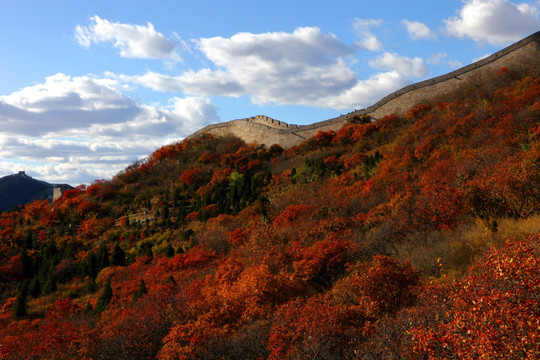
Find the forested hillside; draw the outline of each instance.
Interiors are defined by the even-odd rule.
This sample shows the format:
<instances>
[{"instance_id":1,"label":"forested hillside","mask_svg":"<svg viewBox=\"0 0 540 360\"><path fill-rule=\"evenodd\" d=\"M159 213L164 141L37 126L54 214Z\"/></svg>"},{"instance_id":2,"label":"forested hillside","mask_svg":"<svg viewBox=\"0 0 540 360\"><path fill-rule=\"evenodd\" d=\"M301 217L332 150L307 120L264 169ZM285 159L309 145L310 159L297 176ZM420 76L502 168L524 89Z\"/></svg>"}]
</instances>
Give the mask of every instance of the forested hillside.
<instances>
[{"instance_id":1,"label":"forested hillside","mask_svg":"<svg viewBox=\"0 0 540 360\"><path fill-rule=\"evenodd\" d=\"M459 90L433 101L412 105L405 117L390 114L375 122L357 117L338 131L321 132L293 149L244 143L237 138L207 135L162 147L109 180L67 191L57 202L36 201L18 211L0 213L0 359L271 359L539 359L540 355L540 74L537 64L516 68L502 68L487 81L468 81Z\"/></svg>"}]
</instances>

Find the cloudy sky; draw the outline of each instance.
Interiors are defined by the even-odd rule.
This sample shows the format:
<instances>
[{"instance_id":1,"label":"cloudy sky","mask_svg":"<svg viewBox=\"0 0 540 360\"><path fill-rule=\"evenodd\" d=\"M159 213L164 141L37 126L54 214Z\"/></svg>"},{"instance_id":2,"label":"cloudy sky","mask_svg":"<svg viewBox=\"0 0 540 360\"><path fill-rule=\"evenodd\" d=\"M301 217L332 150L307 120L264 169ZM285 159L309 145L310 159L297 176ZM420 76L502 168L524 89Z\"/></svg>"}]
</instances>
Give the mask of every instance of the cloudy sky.
<instances>
[{"instance_id":1,"label":"cloudy sky","mask_svg":"<svg viewBox=\"0 0 540 360\"><path fill-rule=\"evenodd\" d=\"M160 146L177 141L208 124L262 114L293 124L307 124L371 105L389 93L411 83L443 74L482 58L540 30L540 1L478 0L417 0L253 1L245 0L151 1L121 0L109 1L25 0L21 1L0 1L0 177L23 170L33 177L51 182L65 182L76 185L110 177Z\"/></svg>"}]
</instances>

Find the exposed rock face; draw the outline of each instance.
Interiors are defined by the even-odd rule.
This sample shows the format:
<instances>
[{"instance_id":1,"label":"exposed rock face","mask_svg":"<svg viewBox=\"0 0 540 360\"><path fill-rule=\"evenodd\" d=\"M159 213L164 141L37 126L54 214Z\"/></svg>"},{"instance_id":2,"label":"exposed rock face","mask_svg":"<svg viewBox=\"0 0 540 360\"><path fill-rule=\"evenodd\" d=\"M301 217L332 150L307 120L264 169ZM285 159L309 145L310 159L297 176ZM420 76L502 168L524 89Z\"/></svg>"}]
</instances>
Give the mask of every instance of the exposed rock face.
<instances>
[{"instance_id":1,"label":"exposed rock face","mask_svg":"<svg viewBox=\"0 0 540 360\"><path fill-rule=\"evenodd\" d=\"M292 125L261 115L249 118L234 120L227 122L210 125L192 134L188 138L195 137L205 133L210 133L217 136L234 135L249 143L255 142L269 146L273 144L278 144L285 148L296 145L320 131L338 130L349 120L355 116L369 115L374 121L386 115L394 113L402 115L415 104L438 97L456 90L466 81L471 79L480 80L502 67L527 66L540 66L540 31L488 57L447 74L420 82L401 89L389 95L370 107L352 112L338 117L308 125Z\"/></svg>"}]
</instances>

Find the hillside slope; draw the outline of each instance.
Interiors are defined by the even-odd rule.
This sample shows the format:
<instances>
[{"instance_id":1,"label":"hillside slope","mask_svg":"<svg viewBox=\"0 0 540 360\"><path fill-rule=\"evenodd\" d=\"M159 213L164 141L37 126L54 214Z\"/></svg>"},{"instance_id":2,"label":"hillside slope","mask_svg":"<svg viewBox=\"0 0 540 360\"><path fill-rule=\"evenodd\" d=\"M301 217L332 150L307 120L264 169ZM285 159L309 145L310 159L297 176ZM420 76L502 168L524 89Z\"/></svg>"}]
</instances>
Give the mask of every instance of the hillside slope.
<instances>
[{"instance_id":1,"label":"hillside slope","mask_svg":"<svg viewBox=\"0 0 540 360\"><path fill-rule=\"evenodd\" d=\"M353 117L337 131L323 131L291 148L246 143L237 137L206 134L159 148L146 159L133 164L112 179L66 191L58 202L36 201L17 211L0 213L0 359L348 359L539 358L540 230L540 70L535 59L514 68L502 67L481 78L471 78L452 91L426 102L412 104L404 114L389 114L372 123L368 117Z\"/></svg>"}]
</instances>

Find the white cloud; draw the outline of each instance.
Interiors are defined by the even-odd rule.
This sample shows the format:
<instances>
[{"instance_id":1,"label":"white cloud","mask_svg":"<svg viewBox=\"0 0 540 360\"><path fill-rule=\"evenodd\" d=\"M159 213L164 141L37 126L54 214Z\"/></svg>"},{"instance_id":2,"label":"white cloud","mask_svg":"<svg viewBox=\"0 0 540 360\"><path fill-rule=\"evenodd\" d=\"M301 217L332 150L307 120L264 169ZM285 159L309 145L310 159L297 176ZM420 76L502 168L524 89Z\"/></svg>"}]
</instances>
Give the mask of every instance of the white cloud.
<instances>
[{"instance_id":1,"label":"white cloud","mask_svg":"<svg viewBox=\"0 0 540 360\"><path fill-rule=\"evenodd\" d=\"M130 105L131 101L119 92L120 85L116 81L109 79L101 79L88 76L75 77L73 78L61 73L45 78L45 83L27 87L21 90L6 96L0 96L0 99L14 106L33 112L41 112L53 109L57 110L66 111L75 109L89 111L116 108L122 108Z\"/></svg>"},{"instance_id":2,"label":"white cloud","mask_svg":"<svg viewBox=\"0 0 540 360\"><path fill-rule=\"evenodd\" d=\"M112 42L114 47L120 51L120 56L128 58L155 59L161 59L176 62L181 61L180 56L175 52L176 44L157 31L151 23L147 23L146 26L117 23L111 22L98 16L94 16L89 19L93 22L88 26L77 26L75 29L75 37L77 41L81 46L88 47L92 44L108 42Z\"/></svg>"},{"instance_id":3,"label":"white cloud","mask_svg":"<svg viewBox=\"0 0 540 360\"><path fill-rule=\"evenodd\" d=\"M274 103L281 104L288 104L292 103L310 105L326 94L343 90L355 82L355 73L347 67L343 58L352 55L352 50L346 46L333 35L322 34L317 27L296 28L293 33L266 33L262 34L240 33L228 39L218 37L199 40L199 49L222 71L212 72L217 78L212 85L217 88L233 89L233 91L246 91L254 102L260 104ZM208 73L202 72L183 79L191 80L208 77Z\"/></svg>"},{"instance_id":4,"label":"white cloud","mask_svg":"<svg viewBox=\"0 0 540 360\"><path fill-rule=\"evenodd\" d=\"M160 109L164 116L177 124L181 124L181 130L185 137L207 125L211 123L219 122L219 117L215 108L211 101L208 98L192 97L183 98L175 97L172 98L168 107Z\"/></svg>"},{"instance_id":5,"label":"white cloud","mask_svg":"<svg viewBox=\"0 0 540 360\"><path fill-rule=\"evenodd\" d=\"M385 53L370 61L369 64L372 68L392 71L396 71L397 73L406 77L414 77L418 78L424 76L428 73L428 69L421 58L416 57L412 59L407 57L396 55L398 54L385 52Z\"/></svg>"},{"instance_id":6,"label":"white cloud","mask_svg":"<svg viewBox=\"0 0 540 360\"><path fill-rule=\"evenodd\" d=\"M138 83L157 91L179 92L179 91L194 95L209 96L215 95L238 96L245 95L248 91L242 85L245 79L234 79L229 72L221 70L212 70L207 68L196 72L191 70L186 72L179 76L172 76L154 72L148 72L144 75L138 76L132 76L118 75L110 73L108 76L124 81Z\"/></svg>"},{"instance_id":7,"label":"white cloud","mask_svg":"<svg viewBox=\"0 0 540 360\"><path fill-rule=\"evenodd\" d=\"M448 59L447 64L451 69L456 69L462 67L463 65L460 61L456 60L449 60Z\"/></svg>"},{"instance_id":8,"label":"white cloud","mask_svg":"<svg viewBox=\"0 0 540 360\"><path fill-rule=\"evenodd\" d=\"M121 87L115 80L94 78L86 76L72 78L60 73L46 78L44 83L27 87L6 96L0 96L0 118L2 122L1 133L22 134L37 136L52 132L63 131L76 128L83 128L95 123L123 122L139 113L140 109L134 101L120 93Z\"/></svg>"},{"instance_id":9,"label":"white cloud","mask_svg":"<svg viewBox=\"0 0 540 360\"><path fill-rule=\"evenodd\" d=\"M402 22L406 28L409 35L412 40L427 39L433 39L436 37L429 27L422 23L417 21L411 21L404 19Z\"/></svg>"},{"instance_id":10,"label":"white cloud","mask_svg":"<svg viewBox=\"0 0 540 360\"><path fill-rule=\"evenodd\" d=\"M324 108L347 109L357 108L359 104L366 106L395 90L409 83L411 78L417 78L425 76L428 70L421 58L409 58L390 53L382 54L370 62L369 66L383 71L371 76L367 79L359 80L356 73L349 68L346 61L353 51L342 43L333 35L322 34L318 28L300 28L291 33L267 33L261 34L243 33L237 34L230 38L217 37L198 41L198 48L211 61L215 68L207 68L197 71L190 71L174 76L152 72L137 76L108 74L109 77L128 83L136 83L160 91L180 92L185 94L199 96L249 96L252 102L258 104L286 104L312 106ZM374 26L379 21L364 21L364 25Z\"/></svg>"},{"instance_id":11,"label":"white cloud","mask_svg":"<svg viewBox=\"0 0 540 360\"><path fill-rule=\"evenodd\" d=\"M256 104L288 104L321 106L320 100L326 97L346 90L356 83L356 74L346 65L346 59L353 54L353 50L345 45L332 34L323 34L317 27L297 28L291 33L279 32L258 34L248 33L240 33L228 38L217 37L201 39L197 43L199 50L215 65L214 69L208 68L197 71L189 71L177 76L171 76L150 72L141 76L117 76L118 80L132 81L159 91L178 91L195 96L210 96L219 95L236 97L246 95Z\"/></svg>"},{"instance_id":12,"label":"white cloud","mask_svg":"<svg viewBox=\"0 0 540 360\"><path fill-rule=\"evenodd\" d=\"M363 108L372 105L387 95L411 83L411 77L423 77L429 72L421 58L410 58L397 55L397 54L386 52L368 62L370 66L376 69L385 70L381 72L372 75L368 79L358 80L355 85L343 92L324 99L326 106L333 108L340 109Z\"/></svg>"},{"instance_id":13,"label":"white cloud","mask_svg":"<svg viewBox=\"0 0 540 360\"><path fill-rule=\"evenodd\" d=\"M166 105L143 105L137 103L123 94L124 89L117 80L88 77L70 77L63 74L58 74L47 78L44 82L0 98L0 173L7 174L26 169L47 181L78 183L91 181L97 178L110 177L126 167L129 163L146 155L156 148L178 140L211 123L220 121L217 112L209 99L193 97L181 98L175 97ZM19 159L19 165L11 159Z\"/></svg>"},{"instance_id":14,"label":"white cloud","mask_svg":"<svg viewBox=\"0 0 540 360\"><path fill-rule=\"evenodd\" d=\"M377 52L382 49L382 44L377 37L371 31L371 27L377 27L381 25L383 21L382 20L368 19L364 19L356 18L354 24L356 34L359 39L357 42L357 45L368 50Z\"/></svg>"},{"instance_id":15,"label":"white cloud","mask_svg":"<svg viewBox=\"0 0 540 360\"><path fill-rule=\"evenodd\" d=\"M447 53L438 53L431 56L426 60L427 64L432 65L437 65L442 63L445 62L448 55Z\"/></svg>"},{"instance_id":16,"label":"white cloud","mask_svg":"<svg viewBox=\"0 0 540 360\"><path fill-rule=\"evenodd\" d=\"M339 109L344 109L363 108L372 105L387 95L409 84L410 80L405 76L395 71L378 73L365 80L358 81L354 86L340 94L328 97L325 101L328 107Z\"/></svg>"},{"instance_id":17,"label":"white cloud","mask_svg":"<svg viewBox=\"0 0 540 360\"><path fill-rule=\"evenodd\" d=\"M457 60L449 60L447 59L448 55L447 53L438 53L431 56L425 62L429 65L437 65L444 64L453 69L455 69L463 66L461 62Z\"/></svg>"},{"instance_id":18,"label":"white cloud","mask_svg":"<svg viewBox=\"0 0 540 360\"><path fill-rule=\"evenodd\" d=\"M506 0L464 0L464 5L459 11L459 15L445 20L446 30L449 34L460 38L469 37L475 41L481 43L488 43L494 45L503 45L520 39L538 30L540 25L538 5L527 3L516 4Z\"/></svg>"}]
</instances>

